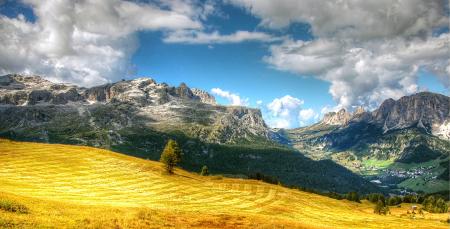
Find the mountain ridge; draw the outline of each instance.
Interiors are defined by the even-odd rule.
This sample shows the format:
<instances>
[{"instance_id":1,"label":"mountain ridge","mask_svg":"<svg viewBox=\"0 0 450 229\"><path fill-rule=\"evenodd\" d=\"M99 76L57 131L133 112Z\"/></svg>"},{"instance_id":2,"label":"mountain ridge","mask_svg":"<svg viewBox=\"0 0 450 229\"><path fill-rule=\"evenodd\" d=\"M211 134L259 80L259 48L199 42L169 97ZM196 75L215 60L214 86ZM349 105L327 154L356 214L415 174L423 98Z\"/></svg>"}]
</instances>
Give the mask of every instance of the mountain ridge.
<instances>
[{"instance_id":1,"label":"mountain ridge","mask_svg":"<svg viewBox=\"0 0 450 229\"><path fill-rule=\"evenodd\" d=\"M384 133L389 131L403 129L416 125L434 135L450 141L450 97L432 92L420 92L408 96L404 96L397 100L392 99L388 99L382 102L378 108L370 112L366 111L361 107L357 108L353 114L344 109L342 109L337 112L332 112L326 113L320 123L331 125L345 126L350 122L362 122L372 123L379 126L382 126Z\"/></svg>"},{"instance_id":2,"label":"mountain ridge","mask_svg":"<svg viewBox=\"0 0 450 229\"><path fill-rule=\"evenodd\" d=\"M315 160L330 159L363 176L368 180L383 181L381 185L400 191L410 190L431 192L448 190L448 176L446 172L450 150L450 127L450 98L444 95L428 92L421 92L395 100L387 99L376 109L370 112L360 109L352 114L344 110L327 114L322 121L307 127L298 128L284 131L285 137L290 144L305 155Z\"/></svg>"}]
</instances>

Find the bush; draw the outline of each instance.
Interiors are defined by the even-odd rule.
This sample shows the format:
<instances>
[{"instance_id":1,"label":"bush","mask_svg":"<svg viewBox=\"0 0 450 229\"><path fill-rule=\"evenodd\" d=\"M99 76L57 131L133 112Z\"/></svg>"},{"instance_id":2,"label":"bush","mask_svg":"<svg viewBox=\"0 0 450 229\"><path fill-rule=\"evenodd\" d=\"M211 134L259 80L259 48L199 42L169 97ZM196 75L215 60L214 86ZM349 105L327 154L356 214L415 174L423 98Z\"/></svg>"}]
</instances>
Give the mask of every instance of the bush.
<instances>
[{"instance_id":1,"label":"bush","mask_svg":"<svg viewBox=\"0 0 450 229\"><path fill-rule=\"evenodd\" d=\"M356 192L350 192L345 196L347 200L356 202L361 203L360 201L359 194Z\"/></svg>"},{"instance_id":2,"label":"bush","mask_svg":"<svg viewBox=\"0 0 450 229\"><path fill-rule=\"evenodd\" d=\"M208 167L205 165L204 165L201 170L200 175L204 176L208 176L209 174Z\"/></svg>"},{"instance_id":3,"label":"bush","mask_svg":"<svg viewBox=\"0 0 450 229\"><path fill-rule=\"evenodd\" d=\"M385 214L390 213L388 206L386 206L384 202L382 200L378 200L378 201L374 208L374 213L378 214L382 215L380 214L387 215Z\"/></svg>"},{"instance_id":4,"label":"bush","mask_svg":"<svg viewBox=\"0 0 450 229\"><path fill-rule=\"evenodd\" d=\"M276 184L280 183L278 179L270 176L265 175L261 173L257 172L258 173L248 175L249 179L253 179L262 181L268 183L272 184Z\"/></svg>"},{"instance_id":5,"label":"bush","mask_svg":"<svg viewBox=\"0 0 450 229\"><path fill-rule=\"evenodd\" d=\"M29 212L28 208L24 205L16 202L12 200L6 199L0 199L0 209L7 211L12 212L22 213L25 214Z\"/></svg>"},{"instance_id":6,"label":"bush","mask_svg":"<svg viewBox=\"0 0 450 229\"><path fill-rule=\"evenodd\" d=\"M409 195L405 195L403 198L403 202L406 203L417 203L418 201L417 195L407 194Z\"/></svg>"},{"instance_id":7,"label":"bush","mask_svg":"<svg viewBox=\"0 0 450 229\"><path fill-rule=\"evenodd\" d=\"M402 198L399 196L391 196L393 197L389 197L387 201L387 204L390 206L394 206L402 203Z\"/></svg>"}]
</instances>

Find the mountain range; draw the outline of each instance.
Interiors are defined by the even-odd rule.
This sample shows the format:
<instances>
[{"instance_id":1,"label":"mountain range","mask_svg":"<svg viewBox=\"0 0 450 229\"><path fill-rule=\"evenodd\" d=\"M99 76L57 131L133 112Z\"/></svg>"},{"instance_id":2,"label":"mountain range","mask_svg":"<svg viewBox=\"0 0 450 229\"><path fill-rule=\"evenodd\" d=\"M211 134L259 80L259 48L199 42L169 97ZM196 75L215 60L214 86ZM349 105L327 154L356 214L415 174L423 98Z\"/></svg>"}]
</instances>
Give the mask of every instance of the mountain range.
<instances>
[{"instance_id":1,"label":"mountain range","mask_svg":"<svg viewBox=\"0 0 450 229\"><path fill-rule=\"evenodd\" d=\"M170 137L179 141L184 151L182 168L197 172L203 165L207 165L212 173L245 178L261 174L284 184L325 191L344 192L357 191L362 193L392 191L420 191L429 192L448 190L448 165L450 146L450 99L446 96L426 92L404 97L396 101L391 99L387 100L375 111L369 112L359 107L353 114L343 110L325 115L322 121L309 127L286 130L273 130L266 125L259 110L240 106L219 106L212 95L199 89L191 89L184 83L174 87L145 78L117 82L90 88L85 88L67 84L50 82L41 77L12 74L0 77L0 137L21 140L94 146L152 160L158 160L165 143Z\"/></svg>"},{"instance_id":2,"label":"mountain range","mask_svg":"<svg viewBox=\"0 0 450 229\"><path fill-rule=\"evenodd\" d=\"M429 192L449 190L448 177L450 144L450 98L444 95L427 92L422 92L409 96L402 97L398 100L389 99L383 102L378 109L371 112L365 111L361 108L356 109L354 113L350 113L343 109L339 111L326 114L320 122L309 127L287 130L284 133L292 146L311 158L318 160L325 159L330 159L375 182L391 189Z\"/></svg>"}]
</instances>

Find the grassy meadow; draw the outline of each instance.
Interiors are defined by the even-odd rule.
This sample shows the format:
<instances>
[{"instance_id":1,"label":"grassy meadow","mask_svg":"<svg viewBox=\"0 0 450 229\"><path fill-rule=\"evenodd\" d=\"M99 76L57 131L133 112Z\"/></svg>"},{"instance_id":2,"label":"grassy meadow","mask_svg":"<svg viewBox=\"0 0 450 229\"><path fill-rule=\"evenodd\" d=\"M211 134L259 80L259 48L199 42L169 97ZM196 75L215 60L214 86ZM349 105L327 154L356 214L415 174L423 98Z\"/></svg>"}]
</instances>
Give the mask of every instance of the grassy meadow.
<instances>
[{"instance_id":1,"label":"grassy meadow","mask_svg":"<svg viewBox=\"0 0 450 229\"><path fill-rule=\"evenodd\" d=\"M448 228L448 214L437 214L427 213L414 219L405 213L412 205L404 204L399 207L391 207L391 215L381 216L373 213L373 204L365 201L361 204L344 200L337 200L314 194L252 180L233 179L216 176L200 176L177 168L174 175L165 174L161 163L132 157L105 150L90 147L50 144L18 142L0 139L0 228L175 228L412 228ZM1 206L19 206L20 211L10 210L15 208Z\"/></svg>"}]
</instances>

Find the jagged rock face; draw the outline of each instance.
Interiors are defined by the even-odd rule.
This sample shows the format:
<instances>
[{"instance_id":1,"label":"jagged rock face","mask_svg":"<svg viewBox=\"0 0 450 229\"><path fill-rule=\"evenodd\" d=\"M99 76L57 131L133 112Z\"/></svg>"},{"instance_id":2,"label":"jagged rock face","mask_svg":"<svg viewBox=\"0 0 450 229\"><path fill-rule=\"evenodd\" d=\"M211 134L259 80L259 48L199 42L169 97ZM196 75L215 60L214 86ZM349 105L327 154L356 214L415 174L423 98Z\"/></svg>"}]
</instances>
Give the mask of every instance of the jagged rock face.
<instances>
[{"instance_id":1,"label":"jagged rock face","mask_svg":"<svg viewBox=\"0 0 450 229\"><path fill-rule=\"evenodd\" d=\"M227 107L216 105L214 97L199 89L190 89L184 82L178 87L171 87L164 83L158 84L153 79L143 78L98 86L90 88L82 88L72 85L56 84L38 77L15 75L0 76L0 108L4 106L9 108L0 109L0 117L2 121L8 119L1 116L16 114L17 106L22 107L20 112L25 113L24 116L7 117L11 122L21 126L17 126L1 123L0 133L12 129L31 128L35 126L41 126L42 122L61 122L71 122L56 114L67 112L66 116L80 118L94 129L106 129L112 131L143 126L154 129L170 130L184 130L188 136L199 138L207 142L222 143L233 143L244 139L257 138L269 139L269 129L264 122L260 110L241 107ZM29 117L39 117L31 122ZM126 109L116 109L125 106L129 107ZM22 127L24 123L28 123L26 128ZM21 120L27 116L28 120ZM105 127L103 123L109 123ZM51 113L45 110L56 112Z\"/></svg>"},{"instance_id":2,"label":"jagged rock face","mask_svg":"<svg viewBox=\"0 0 450 229\"><path fill-rule=\"evenodd\" d=\"M351 117L351 114L344 109L342 109L337 112L330 112L324 115L324 117L322 121L323 124L334 125L343 125L347 124Z\"/></svg>"},{"instance_id":3,"label":"jagged rock face","mask_svg":"<svg viewBox=\"0 0 450 229\"><path fill-rule=\"evenodd\" d=\"M397 101L391 100L386 100L380 107L380 108L372 112L373 122L383 126L383 130L386 132L390 130L402 129L414 126L424 129L431 133L436 131L438 129L446 122L450 121L450 98L443 95L425 92L403 97ZM446 128L440 128L441 131Z\"/></svg>"},{"instance_id":4,"label":"jagged rock face","mask_svg":"<svg viewBox=\"0 0 450 229\"><path fill-rule=\"evenodd\" d=\"M192 93L197 97L198 97L201 102L213 105L216 105L215 97L204 91L196 88L192 88L194 89L191 89Z\"/></svg>"},{"instance_id":5,"label":"jagged rock face","mask_svg":"<svg viewBox=\"0 0 450 229\"><path fill-rule=\"evenodd\" d=\"M450 122L450 98L443 95L426 92L422 92L414 95L402 97L398 100L388 99L383 102L380 107L372 112L366 112L362 107L358 107L353 114L342 109L338 112L331 112L326 114L321 122L323 124L332 125L336 125L344 127L350 123L354 123L363 122L373 124L383 129L385 133L389 131L403 129L411 127L417 127L444 139L450 139L450 128L448 127Z\"/></svg>"},{"instance_id":6,"label":"jagged rock face","mask_svg":"<svg viewBox=\"0 0 450 229\"><path fill-rule=\"evenodd\" d=\"M433 135L445 141L450 140L450 98L443 95L426 92L422 92L414 95L403 97L397 101L392 99L385 100L378 109L372 112L367 112L362 109L358 109L351 115L344 110L327 114L321 122L312 126L289 131L289 134L293 144L299 147L335 151L342 151L352 149L366 149L367 155L373 155L378 158L396 158L400 155L407 155L409 151L405 150L409 147L415 146L414 140L407 137L403 137L401 141L391 136L413 136L423 135L425 139L434 139ZM439 140L427 140L428 147L443 152L449 152L444 143L438 145Z\"/></svg>"},{"instance_id":7,"label":"jagged rock face","mask_svg":"<svg viewBox=\"0 0 450 229\"><path fill-rule=\"evenodd\" d=\"M227 114L219 118L213 125L215 127L211 134L217 142L222 142L228 139L228 141L237 141L238 139L243 137L246 138L250 136L259 136L269 138L269 132L267 127L262 117L260 110L243 107L227 107Z\"/></svg>"},{"instance_id":8,"label":"jagged rock face","mask_svg":"<svg viewBox=\"0 0 450 229\"><path fill-rule=\"evenodd\" d=\"M21 105L34 105L40 103L65 104L71 101L79 101L84 98L79 94L79 89L76 87L71 85L55 84L43 79L38 76L26 76L11 74L13 75L0 76L0 104Z\"/></svg>"}]
</instances>

